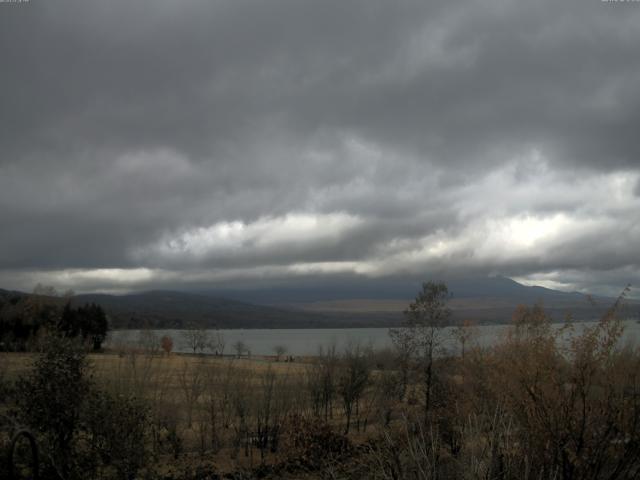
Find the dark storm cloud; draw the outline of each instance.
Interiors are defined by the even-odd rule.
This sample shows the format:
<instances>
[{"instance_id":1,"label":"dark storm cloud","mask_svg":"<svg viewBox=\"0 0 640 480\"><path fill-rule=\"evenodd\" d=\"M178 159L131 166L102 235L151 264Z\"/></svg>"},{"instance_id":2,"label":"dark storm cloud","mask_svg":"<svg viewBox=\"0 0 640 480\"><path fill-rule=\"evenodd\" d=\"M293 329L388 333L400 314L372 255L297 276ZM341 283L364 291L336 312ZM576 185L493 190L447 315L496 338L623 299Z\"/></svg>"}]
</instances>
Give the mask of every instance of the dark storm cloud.
<instances>
[{"instance_id":1,"label":"dark storm cloud","mask_svg":"<svg viewBox=\"0 0 640 480\"><path fill-rule=\"evenodd\" d=\"M282 277L299 274L384 275L446 269L508 274L523 278L571 272L572 285L581 285L576 276L601 272L607 283L640 280L638 257L640 143L636 140L640 114L639 7L633 4L590 2L491 2L471 3L404 1L237 1L33 2L0 8L0 219L3 225L0 254L3 285L45 277L82 288L213 282L231 278Z\"/></svg>"}]
</instances>

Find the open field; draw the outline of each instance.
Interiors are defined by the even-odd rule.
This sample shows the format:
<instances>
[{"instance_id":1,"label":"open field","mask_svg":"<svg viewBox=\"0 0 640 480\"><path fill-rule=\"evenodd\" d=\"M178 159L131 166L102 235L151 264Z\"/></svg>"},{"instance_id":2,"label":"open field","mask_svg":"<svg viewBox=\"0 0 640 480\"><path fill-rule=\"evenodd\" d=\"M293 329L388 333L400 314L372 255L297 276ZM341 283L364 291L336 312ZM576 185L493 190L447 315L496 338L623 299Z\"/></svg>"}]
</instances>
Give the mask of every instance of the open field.
<instances>
[{"instance_id":1,"label":"open field","mask_svg":"<svg viewBox=\"0 0 640 480\"><path fill-rule=\"evenodd\" d=\"M191 371L209 368L224 368L231 364L236 368L240 375L254 375L263 373L270 370L279 375L303 375L308 365L313 362L312 357L300 358L295 362L276 361L275 357L269 357L237 358L233 356L218 357L211 355L199 355L179 354L163 355L159 354L149 355L140 352L130 351L126 353L120 353L112 352L87 354L87 358L96 372L96 380L107 384L130 377L141 371L154 374L162 372L166 388L173 389L178 388L179 384L178 378L185 368ZM29 371L37 355L32 353L0 352L0 366L7 380L15 380Z\"/></svg>"}]
</instances>

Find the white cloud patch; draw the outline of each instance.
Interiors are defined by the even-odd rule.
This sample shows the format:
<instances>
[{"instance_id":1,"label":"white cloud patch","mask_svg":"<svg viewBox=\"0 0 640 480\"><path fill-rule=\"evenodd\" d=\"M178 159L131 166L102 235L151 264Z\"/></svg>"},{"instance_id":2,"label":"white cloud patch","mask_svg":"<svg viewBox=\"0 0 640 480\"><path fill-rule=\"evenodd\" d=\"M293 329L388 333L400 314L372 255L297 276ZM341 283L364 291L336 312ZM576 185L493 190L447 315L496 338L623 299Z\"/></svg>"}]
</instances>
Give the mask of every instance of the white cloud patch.
<instances>
[{"instance_id":1,"label":"white cloud patch","mask_svg":"<svg viewBox=\"0 0 640 480\"><path fill-rule=\"evenodd\" d=\"M118 268L100 268L98 269L69 269L38 271L23 271L17 272L0 270L0 282L12 285L12 288L29 292L39 283L46 285L52 285L60 291L71 289L78 293L97 291L108 293L121 293L136 289L157 279L159 272L146 268L132 268L128 269Z\"/></svg>"},{"instance_id":2,"label":"white cloud patch","mask_svg":"<svg viewBox=\"0 0 640 480\"><path fill-rule=\"evenodd\" d=\"M267 254L288 249L299 251L307 251L325 245L339 245L344 236L356 229L364 223L362 219L356 216L343 213L315 214L307 213L292 213L279 217L264 217L251 222L244 222L239 220L218 222L211 226L189 229L181 233L165 235L161 240L150 246L140 247L133 252L134 258L164 260L201 260L205 258L213 258L229 255L239 256L246 255Z\"/></svg>"}]
</instances>

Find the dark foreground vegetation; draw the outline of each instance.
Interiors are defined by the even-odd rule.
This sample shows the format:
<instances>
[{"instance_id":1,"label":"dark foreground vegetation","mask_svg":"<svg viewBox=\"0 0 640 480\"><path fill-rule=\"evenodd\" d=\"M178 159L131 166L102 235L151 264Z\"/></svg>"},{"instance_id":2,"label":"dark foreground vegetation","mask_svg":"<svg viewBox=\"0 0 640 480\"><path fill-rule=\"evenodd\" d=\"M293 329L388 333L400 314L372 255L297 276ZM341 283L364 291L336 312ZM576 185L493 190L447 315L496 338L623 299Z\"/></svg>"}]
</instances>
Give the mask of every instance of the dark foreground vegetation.
<instances>
[{"instance_id":1,"label":"dark foreground vegetation","mask_svg":"<svg viewBox=\"0 0 640 480\"><path fill-rule=\"evenodd\" d=\"M11 293L0 295L0 351L29 351L37 348L38 338L53 332L68 338L79 338L84 342L88 342L95 351L99 350L106 337L109 325L105 311L97 304L89 303L76 307L71 306L70 296L57 296L54 291L47 290L44 295L39 293L28 295L16 293Z\"/></svg>"},{"instance_id":2,"label":"dark foreground vegetation","mask_svg":"<svg viewBox=\"0 0 640 480\"><path fill-rule=\"evenodd\" d=\"M223 478L394 479L632 479L640 476L640 351L619 344L622 327L617 315L626 291L593 328L575 328L569 323L561 329L553 328L542 306L520 307L514 312L512 327L500 342L491 348L476 347L473 326L461 324L457 331L462 355L451 357L441 352L442 328L448 321L447 290L443 284L427 283L406 313L404 326L390 331L396 349L379 353L354 344L341 353L329 347L307 363L284 363L277 358L257 360L168 354L158 347L105 354L87 354L92 342L52 329L37 342L38 353L31 364L19 366L24 357L4 353L0 370L0 412L6 419L0 430L0 449L6 452L14 423L28 427L37 438L41 479L204 479ZM14 457L20 474L30 475L30 456L26 441L20 443ZM9 476L6 463L0 464L0 479Z\"/></svg>"}]
</instances>

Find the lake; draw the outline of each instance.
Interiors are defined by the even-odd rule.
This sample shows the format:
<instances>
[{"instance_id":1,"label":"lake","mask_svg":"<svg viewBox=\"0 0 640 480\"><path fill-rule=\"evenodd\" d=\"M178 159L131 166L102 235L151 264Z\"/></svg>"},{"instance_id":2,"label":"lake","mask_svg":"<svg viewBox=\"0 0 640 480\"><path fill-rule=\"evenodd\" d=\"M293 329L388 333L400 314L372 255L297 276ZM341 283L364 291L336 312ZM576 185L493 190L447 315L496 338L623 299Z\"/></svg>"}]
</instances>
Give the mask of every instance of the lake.
<instances>
[{"instance_id":1,"label":"lake","mask_svg":"<svg viewBox=\"0 0 640 480\"><path fill-rule=\"evenodd\" d=\"M207 331L213 340L217 332L223 335L226 344L224 354L234 354L233 344L241 340L253 355L273 355L275 347L279 345L285 346L289 355L300 356L316 355L321 347L325 348L335 345L338 352L342 351L350 344L358 344L362 346L371 346L375 349L382 349L392 346L387 328L347 328L343 329L224 329ZM145 335L153 334L157 343L164 334L172 338L174 352L187 353L191 351L184 330L159 329L146 331L136 330L117 330L110 332L105 346L112 348L140 345ZM508 326L504 325L485 325L473 327L473 339L468 343L488 347L502 337ZM635 345L640 337L640 323L634 320L624 321L625 329L621 341L623 345L631 344ZM460 348L451 334L453 327L448 327L443 330L444 345L448 352L455 353ZM594 325L595 322L575 323L576 331L587 325ZM213 353L212 349L206 349L205 353ZM563 324L554 324L555 329Z\"/></svg>"}]
</instances>

